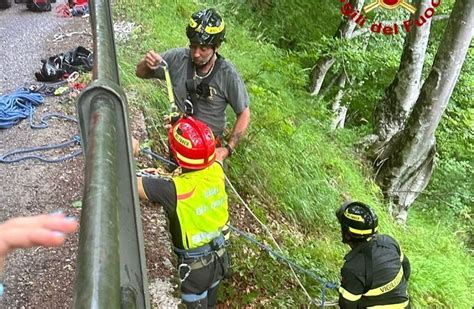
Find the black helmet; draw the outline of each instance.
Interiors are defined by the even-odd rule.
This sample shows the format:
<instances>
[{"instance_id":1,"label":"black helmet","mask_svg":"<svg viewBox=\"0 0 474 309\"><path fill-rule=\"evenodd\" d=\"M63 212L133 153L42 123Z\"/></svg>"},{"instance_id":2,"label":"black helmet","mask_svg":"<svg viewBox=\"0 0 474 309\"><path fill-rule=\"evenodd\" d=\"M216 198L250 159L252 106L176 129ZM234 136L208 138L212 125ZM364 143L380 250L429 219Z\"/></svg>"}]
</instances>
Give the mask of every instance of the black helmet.
<instances>
[{"instance_id":1,"label":"black helmet","mask_svg":"<svg viewBox=\"0 0 474 309\"><path fill-rule=\"evenodd\" d=\"M186 29L186 33L191 43L197 43L201 45L209 45L214 47L218 45L225 40L225 25L223 20L219 14L215 10L211 8L212 9L206 9L193 13L191 17L190 22Z\"/></svg>"},{"instance_id":2,"label":"black helmet","mask_svg":"<svg viewBox=\"0 0 474 309\"><path fill-rule=\"evenodd\" d=\"M364 240L370 237L376 233L378 229L378 218L377 216L368 205L360 202L355 202L351 201L343 204L336 213L336 215L341 225L341 229L344 242L346 235L349 235L351 239L356 241L360 240Z\"/></svg>"}]
</instances>

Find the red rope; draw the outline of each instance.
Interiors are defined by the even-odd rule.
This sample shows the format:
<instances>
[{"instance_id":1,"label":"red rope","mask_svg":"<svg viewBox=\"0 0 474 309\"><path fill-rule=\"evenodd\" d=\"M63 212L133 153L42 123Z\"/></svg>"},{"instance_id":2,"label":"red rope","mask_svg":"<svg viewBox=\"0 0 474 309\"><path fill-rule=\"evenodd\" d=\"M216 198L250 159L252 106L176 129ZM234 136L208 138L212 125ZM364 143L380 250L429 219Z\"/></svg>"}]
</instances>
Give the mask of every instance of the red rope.
<instances>
[{"instance_id":1,"label":"red rope","mask_svg":"<svg viewBox=\"0 0 474 309\"><path fill-rule=\"evenodd\" d=\"M55 7L55 13L57 16L64 17L69 18L67 17L72 17L72 15L69 6L66 4L61 4Z\"/></svg>"}]
</instances>

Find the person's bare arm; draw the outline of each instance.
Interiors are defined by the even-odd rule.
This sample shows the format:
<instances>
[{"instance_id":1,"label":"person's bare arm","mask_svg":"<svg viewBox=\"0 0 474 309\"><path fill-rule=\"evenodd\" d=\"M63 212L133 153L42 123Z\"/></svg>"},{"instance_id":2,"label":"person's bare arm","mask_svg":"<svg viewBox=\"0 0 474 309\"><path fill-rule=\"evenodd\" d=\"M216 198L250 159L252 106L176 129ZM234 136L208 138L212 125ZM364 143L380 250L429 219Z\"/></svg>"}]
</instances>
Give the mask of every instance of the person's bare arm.
<instances>
[{"instance_id":1,"label":"person's bare arm","mask_svg":"<svg viewBox=\"0 0 474 309\"><path fill-rule=\"evenodd\" d=\"M238 115L237 116L236 121L233 128L231 136L230 136L228 144L233 148L235 149L237 146L239 142L245 134L247 130L250 120L250 111L249 107L246 107L243 112Z\"/></svg>"},{"instance_id":2,"label":"person's bare arm","mask_svg":"<svg viewBox=\"0 0 474 309\"><path fill-rule=\"evenodd\" d=\"M145 192L143 184L143 180L142 177L137 177L137 186L139 197L140 199L144 200L148 200L148 198Z\"/></svg>"},{"instance_id":3,"label":"person's bare arm","mask_svg":"<svg viewBox=\"0 0 474 309\"><path fill-rule=\"evenodd\" d=\"M250 121L250 111L249 107L246 107L243 112L237 115L236 121L233 128L232 133L229 139L228 144L232 149L236 148L240 140L242 139L246 132ZM216 148L216 160L223 162L230 154L228 149L224 147Z\"/></svg>"},{"instance_id":4,"label":"person's bare arm","mask_svg":"<svg viewBox=\"0 0 474 309\"><path fill-rule=\"evenodd\" d=\"M136 76L140 77L141 78L149 78L153 77L154 72L159 66L162 61L162 57L157 53L152 50L148 52L145 56L138 64L136 68Z\"/></svg>"}]
</instances>

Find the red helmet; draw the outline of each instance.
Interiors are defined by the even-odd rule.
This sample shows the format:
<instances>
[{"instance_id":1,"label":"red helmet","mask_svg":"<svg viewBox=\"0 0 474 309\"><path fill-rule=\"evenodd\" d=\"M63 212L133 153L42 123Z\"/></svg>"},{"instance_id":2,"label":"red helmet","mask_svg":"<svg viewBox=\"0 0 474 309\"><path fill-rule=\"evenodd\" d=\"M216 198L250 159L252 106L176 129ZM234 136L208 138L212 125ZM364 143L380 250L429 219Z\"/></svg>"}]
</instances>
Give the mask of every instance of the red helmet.
<instances>
[{"instance_id":1,"label":"red helmet","mask_svg":"<svg viewBox=\"0 0 474 309\"><path fill-rule=\"evenodd\" d=\"M215 139L211 129L204 123L191 117L185 117L178 120L171 128L168 133L169 142L171 154L180 166L189 169L203 169L211 165L215 160Z\"/></svg>"}]
</instances>

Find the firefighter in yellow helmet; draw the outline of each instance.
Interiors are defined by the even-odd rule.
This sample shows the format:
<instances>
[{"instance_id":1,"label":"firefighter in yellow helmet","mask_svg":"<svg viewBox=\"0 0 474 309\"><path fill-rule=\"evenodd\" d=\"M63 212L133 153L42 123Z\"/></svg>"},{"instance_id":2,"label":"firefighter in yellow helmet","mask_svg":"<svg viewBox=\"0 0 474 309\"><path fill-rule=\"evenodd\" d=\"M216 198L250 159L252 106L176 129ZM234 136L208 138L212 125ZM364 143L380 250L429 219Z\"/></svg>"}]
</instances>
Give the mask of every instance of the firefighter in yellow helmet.
<instances>
[{"instance_id":1,"label":"firefighter in yellow helmet","mask_svg":"<svg viewBox=\"0 0 474 309\"><path fill-rule=\"evenodd\" d=\"M381 308L401 309L410 308L407 287L410 271L410 264L408 259L403 253L399 245L394 239L387 235L378 234L378 218L371 208L366 204L354 201L343 204L339 209L336 214L341 227L342 241L350 246L351 250L345 257L345 262L341 270L341 281L339 303L341 308Z\"/></svg>"},{"instance_id":2,"label":"firefighter in yellow helmet","mask_svg":"<svg viewBox=\"0 0 474 309\"><path fill-rule=\"evenodd\" d=\"M250 121L250 99L244 81L234 65L229 61L220 55L219 50L225 39L226 25L222 17L215 9L210 8L197 11L192 14L186 29L186 34L189 40L189 47L183 48L174 48L159 54L152 50L148 52L136 67L136 75L141 78L154 78L165 79L165 74L162 65L167 64L175 95L174 99L181 112L191 115L209 126L212 130L216 139L217 147L216 151L218 157L224 159L231 156L246 132ZM229 104L237 117L226 143L224 133L227 124L226 109Z\"/></svg>"},{"instance_id":3,"label":"firefighter in yellow helmet","mask_svg":"<svg viewBox=\"0 0 474 309\"><path fill-rule=\"evenodd\" d=\"M215 140L212 132L209 127L202 122L191 117L185 117L177 121L169 130L168 136L171 153L174 159L181 167L183 171L181 175L168 179L157 177L137 177L139 197L161 204L165 209L169 222L169 226L175 253L178 257L178 270L181 281L181 297L183 302L189 308L206 308L215 306L217 299L217 290L221 281L227 273L229 268L229 260L225 247L224 230L229 219L228 208L228 199L225 189L225 177L222 166L222 162L216 161ZM133 153L138 153L136 148Z\"/></svg>"}]
</instances>

